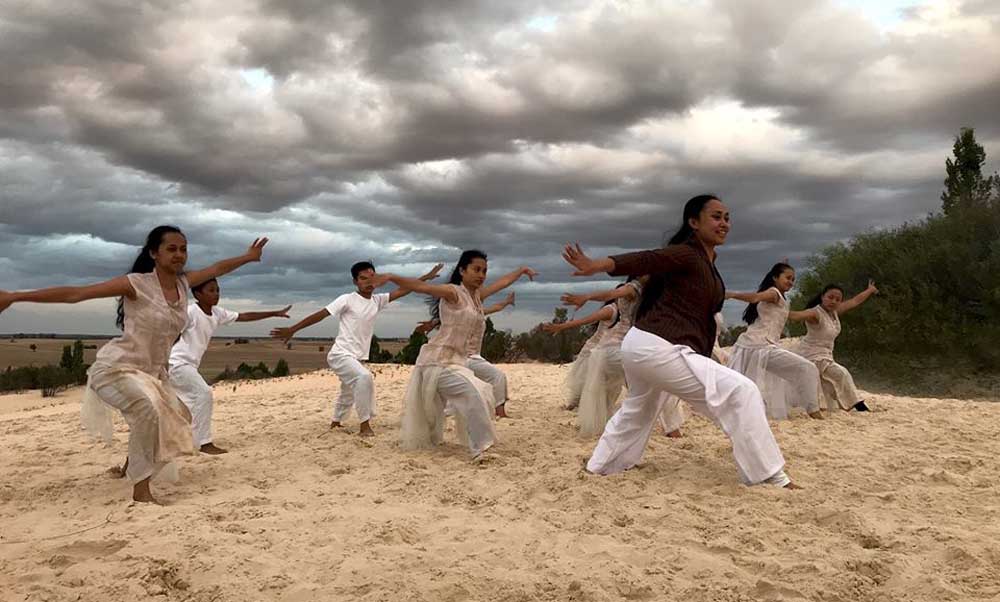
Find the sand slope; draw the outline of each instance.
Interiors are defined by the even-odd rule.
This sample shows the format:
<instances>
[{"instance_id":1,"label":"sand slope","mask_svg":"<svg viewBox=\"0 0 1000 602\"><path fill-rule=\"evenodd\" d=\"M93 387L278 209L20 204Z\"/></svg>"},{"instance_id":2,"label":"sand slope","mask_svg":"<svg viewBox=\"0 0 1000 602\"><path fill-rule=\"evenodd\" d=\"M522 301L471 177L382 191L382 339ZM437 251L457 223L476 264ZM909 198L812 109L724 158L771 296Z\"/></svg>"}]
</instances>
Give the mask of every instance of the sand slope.
<instances>
[{"instance_id":1,"label":"sand slope","mask_svg":"<svg viewBox=\"0 0 1000 602\"><path fill-rule=\"evenodd\" d=\"M127 432L121 424L112 448L88 441L78 428L78 390L63 395L55 405L24 397L0 397L0 600L9 600L376 601L664 600L707 601L788 600L1000 600L1000 404L877 396L877 413L839 416L825 422L797 419L773 425L793 477L808 489L796 492L740 486L724 435L703 419L691 419L680 441L654 434L643 467L615 477L585 476L580 466L594 442L576 437L572 415L559 408L559 386L567 367L516 364L505 367L511 380L513 419L499 423L498 460L480 468L469 463L465 451L453 443L425 453L401 452L397 445L399 406L409 369L390 366L375 367L380 412L373 444L327 429L337 378L325 372L259 383L216 386L216 439L233 450L227 456L184 459L179 483L153 486L168 507L128 504L129 486L103 473L124 457Z\"/></svg>"}]
</instances>

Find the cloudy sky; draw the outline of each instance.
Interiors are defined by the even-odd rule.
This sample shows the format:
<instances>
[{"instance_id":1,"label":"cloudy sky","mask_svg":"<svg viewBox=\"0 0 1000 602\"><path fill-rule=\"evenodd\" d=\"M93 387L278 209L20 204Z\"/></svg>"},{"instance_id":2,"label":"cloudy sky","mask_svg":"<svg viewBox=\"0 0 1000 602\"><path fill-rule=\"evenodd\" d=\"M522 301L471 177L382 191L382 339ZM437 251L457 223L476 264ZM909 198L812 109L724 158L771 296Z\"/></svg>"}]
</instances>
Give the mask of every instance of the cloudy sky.
<instances>
[{"instance_id":1,"label":"cloudy sky","mask_svg":"<svg viewBox=\"0 0 1000 602\"><path fill-rule=\"evenodd\" d=\"M917 219L938 208L945 161L959 127L974 126L995 170L1000 150L1000 3L990 0L924 2L848 0L705 1L506 1L156 0L9 0L0 4L0 265L0 289L19 289L92 282L124 273L149 229L161 223L177 224L189 235L191 268L240 252L259 233L272 237L263 262L223 279L224 304L239 311L294 304L293 317L302 317L350 288L349 265L370 258L382 269L416 276L438 260L452 265L463 247L488 251L494 275L526 263L541 271L540 283L518 285L519 304L496 319L499 326L521 331L550 315L560 292L606 286L608 279L577 283L559 257L560 243L579 239L594 255L657 246L665 233L678 227L681 204L695 193L714 191L730 205L735 226L718 264L730 288L753 288L771 263L786 256L798 265L822 247L866 230ZM75 306L19 305L0 316L0 332L112 333L113 302L94 301ZM380 318L377 335L404 336L425 313L419 299L408 299ZM231 327L226 334L262 334L271 323ZM317 337L335 332L334 323L303 332ZM734 301L725 312L731 324L743 307Z\"/></svg>"}]
</instances>

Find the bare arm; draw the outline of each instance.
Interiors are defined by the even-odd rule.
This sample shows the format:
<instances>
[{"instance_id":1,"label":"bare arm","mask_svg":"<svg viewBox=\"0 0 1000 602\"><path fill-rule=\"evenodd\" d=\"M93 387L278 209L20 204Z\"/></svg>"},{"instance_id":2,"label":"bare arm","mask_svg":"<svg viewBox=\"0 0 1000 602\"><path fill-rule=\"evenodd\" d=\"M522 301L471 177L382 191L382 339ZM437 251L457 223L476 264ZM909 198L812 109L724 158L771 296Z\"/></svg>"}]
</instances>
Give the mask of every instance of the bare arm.
<instances>
[{"instance_id":1,"label":"bare arm","mask_svg":"<svg viewBox=\"0 0 1000 602\"><path fill-rule=\"evenodd\" d=\"M323 320L331 314L326 308L323 308L301 320L301 321L292 326L272 329L270 335L274 338L280 339L286 342L292 338L295 333L311 326Z\"/></svg>"},{"instance_id":2,"label":"bare arm","mask_svg":"<svg viewBox=\"0 0 1000 602\"><path fill-rule=\"evenodd\" d=\"M374 276L372 281L376 289L390 282L391 282L402 288L415 292L446 300L452 303L458 303L458 294L452 285L431 284L415 278L410 278L388 273L381 273Z\"/></svg>"},{"instance_id":3,"label":"bare arm","mask_svg":"<svg viewBox=\"0 0 1000 602\"><path fill-rule=\"evenodd\" d=\"M515 300L515 293L512 292L502 301L484 308L484 315L489 315L501 311L507 307L514 304Z\"/></svg>"},{"instance_id":4,"label":"bare arm","mask_svg":"<svg viewBox=\"0 0 1000 602\"><path fill-rule=\"evenodd\" d=\"M47 303L64 303L71 304L98 298L109 298L125 296L134 299L136 294L131 284L126 276L120 276L109 280L88 286L72 287L57 287L35 290L10 292L0 291L0 313L12 304L22 302Z\"/></svg>"},{"instance_id":5,"label":"bare arm","mask_svg":"<svg viewBox=\"0 0 1000 602\"><path fill-rule=\"evenodd\" d=\"M775 289L768 289L761 292L748 292L726 291L725 299L735 299L749 303L756 303L765 302L778 303L779 297Z\"/></svg>"},{"instance_id":6,"label":"bare arm","mask_svg":"<svg viewBox=\"0 0 1000 602\"><path fill-rule=\"evenodd\" d=\"M869 297L878 292L878 290L871 279L867 288L859 294L848 300L841 303L837 309L837 314L841 315L857 307L866 301Z\"/></svg>"},{"instance_id":7,"label":"bare arm","mask_svg":"<svg viewBox=\"0 0 1000 602\"><path fill-rule=\"evenodd\" d=\"M632 286L620 286L614 289L577 295L567 293L561 296L562 305L574 306L576 310L580 309L587 301L595 301L603 303L621 298L634 298L638 295L638 291Z\"/></svg>"},{"instance_id":8,"label":"bare arm","mask_svg":"<svg viewBox=\"0 0 1000 602\"><path fill-rule=\"evenodd\" d=\"M191 287L198 285L231 272L248 263L260 261L263 249L268 242L268 237L255 239L245 254L219 261L206 268L186 272L185 274Z\"/></svg>"},{"instance_id":9,"label":"bare arm","mask_svg":"<svg viewBox=\"0 0 1000 602\"><path fill-rule=\"evenodd\" d=\"M257 321L274 317L281 317L288 318L288 312L292 306L291 305L279 310L256 312L240 312L236 322L246 322Z\"/></svg>"},{"instance_id":10,"label":"bare arm","mask_svg":"<svg viewBox=\"0 0 1000 602\"><path fill-rule=\"evenodd\" d=\"M430 281L437 277L443 266L442 262L434 266L429 272L419 277L419 280L424 281ZM410 293L411 290L400 287L390 293L389 301L392 302Z\"/></svg>"},{"instance_id":11,"label":"bare arm","mask_svg":"<svg viewBox=\"0 0 1000 602\"><path fill-rule=\"evenodd\" d=\"M542 329L546 332L554 334L569 329L605 320L609 320L613 318L614 314L614 309L609 305L583 318L572 320L562 323L547 323L542 325Z\"/></svg>"},{"instance_id":12,"label":"bare arm","mask_svg":"<svg viewBox=\"0 0 1000 602\"><path fill-rule=\"evenodd\" d=\"M526 275L533 281L535 276L537 276L537 272L527 266L523 266L503 276L491 283L482 287L479 292L481 299L485 299L515 283L520 277Z\"/></svg>"},{"instance_id":13,"label":"bare arm","mask_svg":"<svg viewBox=\"0 0 1000 602\"><path fill-rule=\"evenodd\" d=\"M788 317L789 320L797 322L805 321L811 323L818 323L819 319L814 309L810 308L810 309L798 311L790 311Z\"/></svg>"}]
</instances>

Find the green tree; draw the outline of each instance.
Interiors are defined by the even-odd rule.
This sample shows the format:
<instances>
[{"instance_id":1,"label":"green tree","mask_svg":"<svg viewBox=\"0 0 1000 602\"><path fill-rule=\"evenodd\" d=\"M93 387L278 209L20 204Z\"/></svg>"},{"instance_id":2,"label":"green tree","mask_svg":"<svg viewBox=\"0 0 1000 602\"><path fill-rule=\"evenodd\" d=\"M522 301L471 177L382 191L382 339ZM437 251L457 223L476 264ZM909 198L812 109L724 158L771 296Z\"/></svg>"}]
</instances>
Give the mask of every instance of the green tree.
<instances>
[{"instance_id":1,"label":"green tree","mask_svg":"<svg viewBox=\"0 0 1000 602\"><path fill-rule=\"evenodd\" d=\"M290 373L289 367L287 363L283 358L279 358L279 359L272 374L273 377L281 377L288 376Z\"/></svg>"},{"instance_id":2,"label":"green tree","mask_svg":"<svg viewBox=\"0 0 1000 602\"><path fill-rule=\"evenodd\" d=\"M67 345L63 347L62 354L59 365L60 368L68 372L72 371L74 367L73 355L71 346Z\"/></svg>"},{"instance_id":3,"label":"green tree","mask_svg":"<svg viewBox=\"0 0 1000 602\"><path fill-rule=\"evenodd\" d=\"M481 353L484 358L492 363L511 360L515 349L514 338L509 331L497 331L491 319L487 317L486 322L486 326Z\"/></svg>"},{"instance_id":4,"label":"green tree","mask_svg":"<svg viewBox=\"0 0 1000 602\"><path fill-rule=\"evenodd\" d=\"M382 349L380 345L380 341L377 336L373 336L371 342L369 353L369 363L388 363L393 361L393 356L391 352Z\"/></svg>"},{"instance_id":5,"label":"green tree","mask_svg":"<svg viewBox=\"0 0 1000 602\"><path fill-rule=\"evenodd\" d=\"M413 365L418 357L421 347L428 342L427 336L420 332L414 331L410 336L407 344L394 358L395 363Z\"/></svg>"},{"instance_id":6,"label":"green tree","mask_svg":"<svg viewBox=\"0 0 1000 602\"><path fill-rule=\"evenodd\" d=\"M973 128L962 128L953 145L954 160L950 158L946 159L946 170L947 176L944 182L945 188L941 195L942 207L945 214L950 216L958 211L987 205L995 187L1000 186L1000 177L995 175L983 178L982 167L987 159L984 147L976 142Z\"/></svg>"}]
</instances>

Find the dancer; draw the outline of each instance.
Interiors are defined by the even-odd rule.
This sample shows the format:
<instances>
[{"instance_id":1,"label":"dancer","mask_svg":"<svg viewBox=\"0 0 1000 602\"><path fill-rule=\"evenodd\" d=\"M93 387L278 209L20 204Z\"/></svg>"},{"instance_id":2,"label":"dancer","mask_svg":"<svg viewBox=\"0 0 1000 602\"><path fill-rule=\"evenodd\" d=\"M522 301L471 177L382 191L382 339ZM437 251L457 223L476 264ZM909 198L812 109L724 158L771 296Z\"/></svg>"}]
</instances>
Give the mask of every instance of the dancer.
<instances>
[{"instance_id":1,"label":"dancer","mask_svg":"<svg viewBox=\"0 0 1000 602\"><path fill-rule=\"evenodd\" d=\"M171 385L179 398L191 411L194 445L203 453L217 455L228 451L213 444L212 427L213 397L212 389L199 374L198 367L217 328L236 322L252 322L274 317L288 318L289 305L280 310L257 312L234 312L218 306L221 292L217 279L213 278L191 288L196 301L187 307L187 325L172 349L169 360L169 376Z\"/></svg>"},{"instance_id":2,"label":"dancer","mask_svg":"<svg viewBox=\"0 0 1000 602\"><path fill-rule=\"evenodd\" d=\"M869 281L868 288L847 301L843 301L844 291L840 286L832 284L825 286L821 293L808 302L804 311L790 312L790 319L806 321L807 333L799 342L796 351L804 357L814 363L819 372L822 390L830 402L836 402L842 410L869 411L869 407L857 392L852 376L846 368L836 362L833 357L834 342L841 331L840 316L864 303L867 299L878 292L873 281Z\"/></svg>"},{"instance_id":3,"label":"dancer","mask_svg":"<svg viewBox=\"0 0 1000 602\"><path fill-rule=\"evenodd\" d=\"M314 313L292 326L273 329L270 335L287 342L299 331L315 324L330 316L335 316L339 321L339 332L327 356L328 365L341 382L341 391L335 406L330 428L340 428L353 406L356 410L360 423L359 434L363 437L371 437L375 434L370 423L376 415L376 410L373 375L362 363L368 361L376 316L390 303L410 293L410 289L400 287L390 293L374 294L375 267L371 262L363 261L354 264L350 271L356 290L338 297L323 309ZM431 280L437 276L444 264L437 264L432 270L420 277L420 281Z\"/></svg>"},{"instance_id":4,"label":"dancer","mask_svg":"<svg viewBox=\"0 0 1000 602\"><path fill-rule=\"evenodd\" d=\"M640 461L667 392L689 402L694 410L705 415L722 428L731 441L740 477L747 484L767 483L785 487L793 486L784 469L784 460L768 424L759 391L749 379L712 361L709 357L715 335L714 314L719 311L724 299L724 284L714 265L717 246L724 243L730 228L729 210L715 195L699 195L685 203L682 226L666 247L592 260L577 244L564 247L563 258L577 269L573 275L584 276L605 272L611 275L649 276L634 324L622 341L622 355L629 392L607 425L586 467L589 472L609 475L629 469Z\"/></svg>"},{"instance_id":5,"label":"dancer","mask_svg":"<svg viewBox=\"0 0 1000 602\"><path fill-rule=\"evenodd\" d=\"M600 320L599 329L605 330L592 350L587 361L579 405L578 420L581 435L588 436L600 434L610 416L625 383L625 378L621 352L621 342L632 325L636 307L642 292L642 285L639 280L631 279L626 283L619 285L612 293L606 292L579 296L572 300L573 305L584 299L607 298L603 308L587 317L558 324L551 323L542 325L545 331L554 333ZM565 299L572 296L564 295L564 303L571 303Z\"/></svg>"},{"instance_id":6,"label":"dancer","mask_svg":"<svg viewBox=\"0 0 1000 602\"><path fill-rule=\"evenodd\" d=\"M483 357L481 353L483 337L472 339L469 343L467 367L474 373L476 377L492 386L494 390L495 413L497 418L504 418L508 417L505 410L508 399L508 386L506 374ZM515 293L511 292L504 300L483 309L484 316L488 316L515 304ZM429 321L420 322L415 330L426 335L440 325L440 317L432 317ZM432 314L437 304L432 305Z\"/></svg>"},{"instance_id":7,"label":"dancer","mask_svg":"<svg viewBox=\"0 0 1000 602\"><path fill-rule=\"evenodd\" d=\"M474 459L482 459L482 455L496 440L492 419L495 405L493 387L476 377L467 366L470 344L480 340L485 329L485 319L482 300L513 284L523 275L533 279L537 272L524 266L484 286L487 273L487 256L479 250L468 250L463 252L447 284L438 285L390 274L379 274L373 279L376 286L391 282L439 300L437 317L440 321L441 332L421 348L405 394L401 432L402 446L407 450L439 444L443 439L444 408L449 405L454 409L458 423L456 429L461 440L466 441Z\"/></svg>"},{"instance_id":8,"label":"dancer","mask_svg":"<svg viewBox=\"0 0 1000 602\"><path fill-rule=\"evenodd\" d=\"M784 419L788 417L790 407L802 407L813 419L823 419L818 400L819 386L819 372L814 364L796 353L782 348L779 343L790 309L785 295L795 284L795 271L788 263L778 262L766 274L755 293L727 292L726 299L739 299L749 304L742 317L749 327L738 337L727 366L752 379L759 387L771 418Z\"/></svg>"},{"instance_id":9,"label":"dancer","mask_svg":"<svg viewBox=\"0 0 1000 602\"><path fill-rule=\"evenodd\" d=\"M205 269L184 272L187 259L187 241L181 230L173 226L160 226L152 230L128 274L90 286L53 288L9 293L0 291L0 312L15 302L72 303L99 298L119 297L117 323L124 333L101 347L91 368L81 416L87 429L111 439L110 406L120 411L130 427L127 461L118 473L133 482L133 501L158 503L152 494L149 482L171 459L193 452L190 411L177 397L168 381L168 359L173 343L184 329L187 319L186 289L228 273L248 263L260 261L267 238L258 238L243 255L220 261Z\"/></svg>"}]
</instances>

